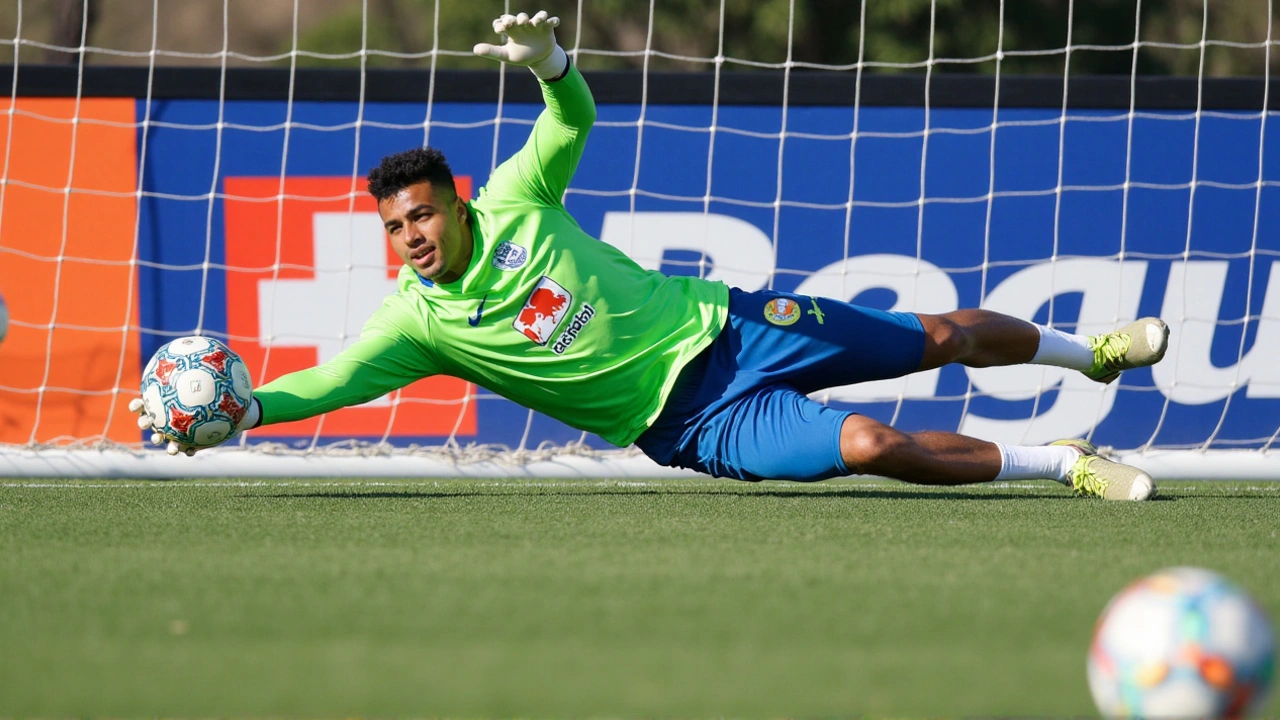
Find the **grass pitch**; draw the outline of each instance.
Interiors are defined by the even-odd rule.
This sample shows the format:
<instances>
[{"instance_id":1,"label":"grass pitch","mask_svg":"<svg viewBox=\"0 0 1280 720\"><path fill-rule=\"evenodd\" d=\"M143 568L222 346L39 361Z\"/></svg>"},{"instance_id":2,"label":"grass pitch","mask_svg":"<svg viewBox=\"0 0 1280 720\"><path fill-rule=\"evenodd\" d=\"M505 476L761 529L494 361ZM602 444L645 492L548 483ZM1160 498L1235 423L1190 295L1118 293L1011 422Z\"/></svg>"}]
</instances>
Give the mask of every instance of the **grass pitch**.
<instances>
[{"instance_id":1,"label":"grass pitch","mask_svg":"<svg viewBox=\"0 0 1280 720\"><path fill-rule=\"evenodd\" d=\"M0 716L672 716L1093 715L1083 670L1092 624L1108 598L1131 579L1166 565L1189 564L1214 568L1239 581L1280 619L1280 483L1163 483L1160 501L1130 504L1077 499L1050 483L931 490L882 481L808 485L709 481L451 481L353 482L3 482L0 489Z\"/></svg>"}]
</instances>

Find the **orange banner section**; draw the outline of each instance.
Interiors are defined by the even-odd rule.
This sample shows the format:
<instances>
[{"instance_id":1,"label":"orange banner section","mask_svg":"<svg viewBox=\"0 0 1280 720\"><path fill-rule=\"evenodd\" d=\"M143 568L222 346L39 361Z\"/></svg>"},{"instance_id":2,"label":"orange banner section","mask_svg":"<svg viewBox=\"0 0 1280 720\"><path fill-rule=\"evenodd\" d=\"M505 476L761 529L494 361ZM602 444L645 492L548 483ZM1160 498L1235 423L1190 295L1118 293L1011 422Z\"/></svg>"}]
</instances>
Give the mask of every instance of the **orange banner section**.
<instances>
[{"instance_id":1,"label":"orange banner section","mask_svg":"<svg viewBox=\"0 0 1280 720\"><path fill-rule=\"evenodd\" d=\"M9 154L6 181L0 192L0 289L11 316L8 336L0 345L0 443L59 443L100 438L136 444L141 435L126 406L138 394L140 366L136 280L133 265L136 207L135 101L131 99L81 99L44 99L20 98L12 116L0 114L0 155ZM8 112L13 102L5 97L0 104Z\"/></svg>"},{"instance_id":2,"label":"orange banner section","mask_svg":"<svg viewBox=\"0 0 1280 720\"><path fill-rule=\"evenodd\" d=\"M347 198L353 187L350 177L290 177L285 179L282 201L280 178L235 177L224 180L225 199L228 325L231 346L245 360L256 383L319 364L340 351L346 340L358 337L360 328L386 295L396 292L394 280L401 263L391 250L373 201L360 178L354 200ZM434 376L414 383L386 398L327 414L321 427L319 418L269 426L257 432L266 436L311 437L318 431L325 436L370 438L475 435L478 429L472 385L449 376ZM455 179L459 196L470 197L471 179L463 176Z\"/></svg>"}]
</instances>

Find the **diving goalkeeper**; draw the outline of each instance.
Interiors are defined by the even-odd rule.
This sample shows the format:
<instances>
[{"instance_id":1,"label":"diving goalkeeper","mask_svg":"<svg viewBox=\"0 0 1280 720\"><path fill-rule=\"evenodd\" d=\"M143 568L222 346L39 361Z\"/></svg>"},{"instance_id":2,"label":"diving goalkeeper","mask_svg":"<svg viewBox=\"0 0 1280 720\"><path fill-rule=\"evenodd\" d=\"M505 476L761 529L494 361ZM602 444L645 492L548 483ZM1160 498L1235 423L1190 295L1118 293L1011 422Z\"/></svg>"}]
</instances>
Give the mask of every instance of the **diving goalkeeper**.
<instances>
[{"instance_id":1,"label":"diving goalkeeper","mask_svg":"<svg viewBox=\"0 0 1280 720\"><path fill-rule=\"evenodd\" d=\"M812 481L853 474L874 474L922 484L951 485L999 480L1054 479L1082 494L1118 500L1145 500L1156 490L1150 475L1102 458L1086 440L1066 440L1046 446L1011 446L946 432L905 433L862 415L825 406L806 397L819 389L901 376L953 363L981 367L1029 363L1073 368L1102 383L1112 382L1121 371L1158 362L1167 350L1168 329L1159 319L1147 318L1108 334L1086 338L989 311L968 309L937 315L879 311L832 299L772 291L746 292L717 282L644 270L622 252L585 234L561 203L597 114L588 85L553 36L558 19L543 12L498 17L493 31L507 36L503 45L478 44L475 54L529 69L538 77L546 105L523 149L496 169L475 201L456 195L451 171L440 151L421 147L385 157L367 178L394 251L403 261L397 290L367 322L358 341L321 366L287 374L259 388L241 429L302 419L371 400L430 375L445 374L460 377L621 447L634 444L655 461L727 478ZM152 426L140 400L133 401L142 427ZM170 454L195 449L169 442Z\"/></svg>"}]
</instances>

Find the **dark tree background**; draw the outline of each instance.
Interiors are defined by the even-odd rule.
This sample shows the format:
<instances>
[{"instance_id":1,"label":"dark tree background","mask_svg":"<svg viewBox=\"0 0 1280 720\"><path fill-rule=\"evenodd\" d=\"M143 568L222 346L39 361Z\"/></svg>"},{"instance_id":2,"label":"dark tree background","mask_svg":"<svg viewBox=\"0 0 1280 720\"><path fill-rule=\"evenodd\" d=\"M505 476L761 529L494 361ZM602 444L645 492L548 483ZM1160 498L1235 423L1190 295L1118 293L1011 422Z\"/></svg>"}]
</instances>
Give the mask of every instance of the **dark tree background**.
<instances>
[{"instance_id":1,"label":"dark tree background","mask_svg":"<svg viewBox=\"0 0 1280 720\"><path fill-rule=\"evenodd\" d=\"M0 36L21 54L21 62L77 62L82 31L90 47L124 52L89 51L85 62L100 64L145 64L154 43L158 64L221 64L225 26L229 65L273 63L287 65L297 32L298 64L314 66L359 66L361 47L370 51L364 61L373 66L421 66L430 63L429 50L438 47L440 67L486 67L485 62L468 56L472 43L490 38L490 21L506 9L547 10L562 17L561 44L581 50L580 65L590 68L642 67L648 58L650 68L705 70L722 54L727 72L760 64L777 67L789 59L801 66L817 65L846 67L863 60L869 72L921 72L931 56L937 73L993 73L999 50L1002 74L1062 73L1068 61L1072 74L1129 73L1134 65L1133 41L1144 42L1135 60L1140 74L1198 74L1221 76L1261 75L1270 61L1264 44L1271 25L1266 0L913 0L655 0L653 15L644 0L547 0L525 6L505 0L317 0L160 0L154 9L151 0L23 0L20 35L17 3L0 3ZM27 41L66 49L44 49Z\"/></svg>"}]
</instances>

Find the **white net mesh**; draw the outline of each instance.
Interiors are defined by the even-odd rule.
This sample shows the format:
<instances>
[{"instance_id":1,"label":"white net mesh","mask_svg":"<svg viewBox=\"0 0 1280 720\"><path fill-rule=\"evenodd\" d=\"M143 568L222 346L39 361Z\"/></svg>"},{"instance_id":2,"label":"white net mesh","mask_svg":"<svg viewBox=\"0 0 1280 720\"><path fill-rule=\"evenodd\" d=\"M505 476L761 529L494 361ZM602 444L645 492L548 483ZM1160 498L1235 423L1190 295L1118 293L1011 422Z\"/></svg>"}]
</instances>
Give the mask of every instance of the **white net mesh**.
<instances>
[{"instance_id":1,"label":"white net mesh","mask_svg":"<svg viewBox=\"0 0 1280 720\"><path fill-rule=\"evenodd\" d=\"M1276 146L1268 134L1274 17L1270 2L985 3L959 8L937 0L888 9L875 3L727 2L547 3L564 20L558 39L588 74L601 114L565 203L585 229L651 268L718 279L748 290L766 287L921 313L982 306L1082 333L1103 331L1142 315L1160 315L1172 326L1173 347L1165 362L1104 387L1057 368L944 369L897 380L835 388L816 396L908 429L948 429L1019 444L1083 435L1138 456L1151 451L1245 449L1262 459L1280 430L1280 289ZM393 285L396 266L362 177L384 154L427 143L448 155L462 192L474 196L493 168L520 147L541 107L532 80L469 55L507 3L412 1L19 2L0 10L0 44L11 58L0 145L0 288L11 319L0 349L0 454L47 458L70 448L141 450L142 440L126 407L150 352L173 337L202 333L228 339L262 381L327 360L350 342ZM265 428L238 440L248 457L375 455L488 462L475 472L521 471L530 462L582 457L625 463L634 455L453 378L429 378L380 400L309 421Z\"/></svg>"}]
</instances>

